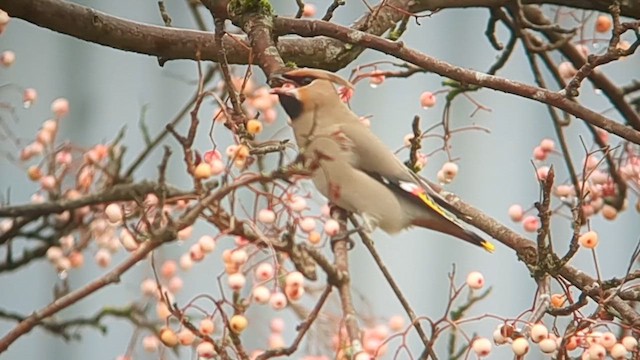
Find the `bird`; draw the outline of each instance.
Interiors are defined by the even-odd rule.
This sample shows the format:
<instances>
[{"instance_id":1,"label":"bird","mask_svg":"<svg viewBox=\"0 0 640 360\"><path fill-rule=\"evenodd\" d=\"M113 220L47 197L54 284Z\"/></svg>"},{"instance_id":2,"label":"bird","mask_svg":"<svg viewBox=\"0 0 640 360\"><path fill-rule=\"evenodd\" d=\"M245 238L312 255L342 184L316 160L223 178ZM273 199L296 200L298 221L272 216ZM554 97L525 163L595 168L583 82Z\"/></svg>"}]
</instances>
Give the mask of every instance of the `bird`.
<instances>
[{"instance_id":1,"label":"bird","mask_svg":"<svg viewBox=\"0 0 640 360\"><path fill-rule=\"evenodd\" d=\"M387 146L368 127L361 123L358 116L343 102L335 85L352 90L353 84L332 72L310 68L299 68L280 73L272 76L272 83L281 85L272 88L271 92L279 97L280 104L290 118L290 122L303 164L312 170L311 179L317 189L332 203L343 209L361 215L364 229L372 233L377 227L389 234L394 234L413 226L421 227L444 233L481 247L490 252L495 251L495 246L472 231L465 228L458 219L463 215L434 190L430 183L420 177L399 160Z\"/></svg>"}]
</instances>

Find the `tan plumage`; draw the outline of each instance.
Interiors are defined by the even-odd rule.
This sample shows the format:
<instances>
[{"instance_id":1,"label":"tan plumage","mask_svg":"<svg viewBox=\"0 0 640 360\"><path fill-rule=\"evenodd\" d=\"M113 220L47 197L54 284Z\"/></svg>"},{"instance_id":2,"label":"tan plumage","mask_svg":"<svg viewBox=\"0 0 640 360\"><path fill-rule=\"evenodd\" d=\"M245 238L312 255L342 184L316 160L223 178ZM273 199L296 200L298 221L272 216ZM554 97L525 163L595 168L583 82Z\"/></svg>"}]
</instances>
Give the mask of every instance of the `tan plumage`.
<instances>
[{"instance_id":1,"label":"tan plumage","mask_svg":"<svg viewBox=\"0 0 640 360\"><path fill-rule=\"evenodd\" d=\"M424 227L448 234L482 247L493 252L494 246L474 233L462 227L451 213L440 206L453 210L433 189L398 160L384 143L359 121L358 117L341 100L333 84L352 87L350 83L332 73L315 69L297 69L283 74L278 78L283 82L288 83L288 87L276 88L272 91L279 95L282 105L291 118L291 124L298 145L307 165L317 167L312 176L312 180L320 192L335 204L345 209L362 215L370 228L379 227L386 232L395 233L412 225Z\"/></svg>"}]
</instances>

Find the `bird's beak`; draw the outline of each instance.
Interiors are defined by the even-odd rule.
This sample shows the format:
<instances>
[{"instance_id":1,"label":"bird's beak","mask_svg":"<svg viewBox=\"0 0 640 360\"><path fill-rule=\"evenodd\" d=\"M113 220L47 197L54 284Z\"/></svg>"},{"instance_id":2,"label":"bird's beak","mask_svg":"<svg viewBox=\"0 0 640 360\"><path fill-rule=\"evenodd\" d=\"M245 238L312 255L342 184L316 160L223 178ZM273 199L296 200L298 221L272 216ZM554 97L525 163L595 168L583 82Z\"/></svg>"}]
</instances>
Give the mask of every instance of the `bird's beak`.
<instances>
[{"instance_id":1,"label":"bird's beak","mask_svg":"<svg viewBox=\"0 0 640 360\"><path fill-rule=\"evenodd\" d=\"M298 99L298 89L294 82L288 79L281 74L276 74L278 75L273 75L270 79L270 84L275 85L270 91L271 94L282 95L292 97Z\"/></svg>"}]
</instances>

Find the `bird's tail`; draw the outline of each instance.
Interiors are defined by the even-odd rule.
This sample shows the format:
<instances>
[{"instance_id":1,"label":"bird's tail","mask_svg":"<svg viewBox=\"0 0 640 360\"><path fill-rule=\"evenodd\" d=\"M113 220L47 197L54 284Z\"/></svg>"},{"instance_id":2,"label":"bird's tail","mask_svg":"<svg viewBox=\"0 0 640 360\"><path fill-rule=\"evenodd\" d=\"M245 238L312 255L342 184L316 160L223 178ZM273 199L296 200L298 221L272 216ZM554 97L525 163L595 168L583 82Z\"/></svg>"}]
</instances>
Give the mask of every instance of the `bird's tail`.
<instances>
[{"instance_id":1,"label":"bird's tail","mask_svg":"<svg viewBox=\"0 0 640 360\"><path fill-rule=\"evenodd\" d=\"M419 220L414 222L413 225L424 227L430 229L450 235L475 245L483 248L487 251L492 253L495 249L495 246L477 234L471 231L466 229L456 222L446 219L449 221L442 221L445 219L432 220Z\"/></svg>"}]
</instances>

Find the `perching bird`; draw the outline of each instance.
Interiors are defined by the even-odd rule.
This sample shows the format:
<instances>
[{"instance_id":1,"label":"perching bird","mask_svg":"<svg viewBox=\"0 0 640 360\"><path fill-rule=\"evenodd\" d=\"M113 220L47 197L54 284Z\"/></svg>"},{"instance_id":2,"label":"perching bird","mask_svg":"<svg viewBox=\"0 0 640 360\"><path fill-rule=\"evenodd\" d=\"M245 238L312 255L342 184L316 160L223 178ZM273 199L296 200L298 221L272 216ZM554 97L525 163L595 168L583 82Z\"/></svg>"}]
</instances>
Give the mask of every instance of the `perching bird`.
<instances>
[{"instance_id":1,"label":"perching bird","mask_svg":"<svg viewBox=\"0 0 640 360\"><path fill-rule=\"evenodd\" d=\"M306 165L313 169L312 180L319 191L333 203L346 210L360 214L364 220L366 229L370 231L378 227L388 233L395 233L411 226L418 226L445 233L482 247L490 252L494 250L494 246L476 234L464 228L455 218L459 213L425 182L402 163L381 140L359 121L359 117L344 104L334 86L336 84L349 88L353 87L349 82L334 74L323 70L303 68L289 71L274 77L284 85L271 91L279 96L282 106L289 116L296 140Z\"/></svg>"}]
</instances>

